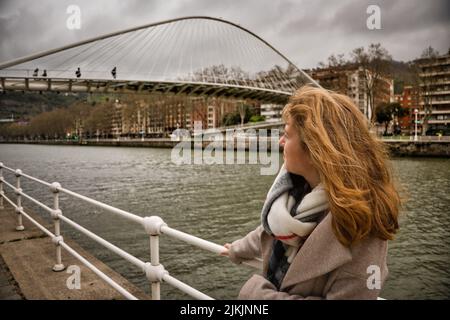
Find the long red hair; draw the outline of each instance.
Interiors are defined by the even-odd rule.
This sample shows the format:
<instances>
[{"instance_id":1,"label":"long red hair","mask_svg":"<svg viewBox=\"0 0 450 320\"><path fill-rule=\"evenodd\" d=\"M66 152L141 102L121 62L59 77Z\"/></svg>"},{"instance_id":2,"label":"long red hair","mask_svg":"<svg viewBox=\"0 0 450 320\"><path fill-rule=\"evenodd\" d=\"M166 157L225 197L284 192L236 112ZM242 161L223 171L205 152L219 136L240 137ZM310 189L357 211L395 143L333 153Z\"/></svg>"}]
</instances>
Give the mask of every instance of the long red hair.
<instances>
[{"instance_id":1,"label":"long red hair","mask_svg":"<svg viewBox=\"0 0 450 320\"><path fill-rule=\"evenodd\" d=\"M314 166L318 170L321 181L329 196L330 211L333 216L333 229L339 241L347 246L359 241L369 235L374 235L382 239L391 240L398 229L398 217L401 204L400 197L393 182L387 149L380 140L376 139L368 130L368 122L360 111L349 97L320 88L305 86L295 92L283 111L283 120L291 119L294 127L297 131L306 149L309 153Z\"/></svg>"}]
</instances>

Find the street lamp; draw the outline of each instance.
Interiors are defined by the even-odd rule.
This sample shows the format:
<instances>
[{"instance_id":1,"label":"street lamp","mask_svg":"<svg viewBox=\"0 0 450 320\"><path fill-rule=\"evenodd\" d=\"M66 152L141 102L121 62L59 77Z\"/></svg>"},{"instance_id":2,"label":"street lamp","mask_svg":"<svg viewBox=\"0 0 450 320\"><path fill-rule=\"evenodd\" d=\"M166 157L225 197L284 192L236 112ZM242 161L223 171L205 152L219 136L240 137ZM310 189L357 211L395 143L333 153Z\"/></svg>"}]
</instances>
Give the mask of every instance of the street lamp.
<instances>
[{"instance_id":1,"label":"street lamp","mask_svg":"<svg viewBox=\"0 0 450 320\"><path fill-rule=\"evenodd\" d=\"M418 141L417 130L417 125L418 121L417 119L419 110L416 108L415 110L414 108L415 120L415 130L414 141Z\"/></svg>"}]
</instances>

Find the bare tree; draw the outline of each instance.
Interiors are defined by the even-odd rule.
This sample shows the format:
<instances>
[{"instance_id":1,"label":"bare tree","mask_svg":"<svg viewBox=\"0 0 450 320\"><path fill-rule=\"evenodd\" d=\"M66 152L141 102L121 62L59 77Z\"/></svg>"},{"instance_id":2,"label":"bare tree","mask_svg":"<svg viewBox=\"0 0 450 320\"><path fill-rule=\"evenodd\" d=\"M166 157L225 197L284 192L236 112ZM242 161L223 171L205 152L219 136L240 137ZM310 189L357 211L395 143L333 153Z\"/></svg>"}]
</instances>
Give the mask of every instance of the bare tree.
<instances>
[{"instance_id":1,"label":"bare tree","mask_svg":"<svg viewBox=\"0 0 450 320\"><path fill-rule=\"evenodd\" d=\"M348 63L345 59L344 56L346 55L342 54L339 54L336 56L333 54L328 57L328 67L339 67L343 66Z\"/></svg>"},{"instance_id":2,"label":"bare tree","mask_svg":"<svg viewBox=\"0 0 450 320\"><path fill-rule=\"evenodd\" d=\"M375 44L370 44L367 51L362 47L357 48L352 51L353 62L362 67L364 82L367 98L366 115L372 126L376 120L375 94L376 94L377 86L380 82L381 78L389 73L390 65L392 58L386 49L382 47L380 43Z\"/></svg>"},{"instance_id":3,"label":"bare tree","mask_svg":"<svg viewBox=\"0 0 450 320\"><path fill-rule=\"evenodd\" d=\"M439 51L436 50L432 47L430 46L423 50L420 58L429 59L433 59L437 58L440 54L439 55Z\"/></svg>"},{"instance_id":4,"label":"bare tree","mask_svg":"<svg viewBox=\"0 0 450 320\"><path fill-rule=\"evenodd\" d=\"M345 66L350 63L349 61L345 59L345 54L337 54L337 57L335 54L331 54L327 59L327 62L319 62L318 65L319 68L330 68L341 67Z\"/></svg>"},{"instance_id":5,"label":"bare tree","mask_svg":"<svg viewBox=\"0 0 450 320\"><path fill-rule=\"evenodd\" d=\"M94 108L85 122L85 127L92 133L98 134L104 137L109 134L110 134L112 125L112 117L114 112L112 103L108 102L106 103L100 103L96 104Z\"/></svg>"},{"instance_id":6,"label":"bare tree","mask_svg":"<svg viewBox=\"0 0 450 320\"><path fill-rule=\"evenodd\" d=\"M244 123L245 117L246 112L245 105L243 101L239 101L238 104L238 109L241 121L241 127Z\"/></svg>"},{"instance_id":7,"label":"bare tree","mask_svg":"<svg viewBox=\"0 0 450 320\"><path fill-rule=\"evenodd\" d=\"M92 105L88 103L85 101L79 101L74 103L66 110L71 117L77 132L77 135L82 139L85 129L85 122L89 117L90 113L92 109Z\"/></svg>"}]
</instances>

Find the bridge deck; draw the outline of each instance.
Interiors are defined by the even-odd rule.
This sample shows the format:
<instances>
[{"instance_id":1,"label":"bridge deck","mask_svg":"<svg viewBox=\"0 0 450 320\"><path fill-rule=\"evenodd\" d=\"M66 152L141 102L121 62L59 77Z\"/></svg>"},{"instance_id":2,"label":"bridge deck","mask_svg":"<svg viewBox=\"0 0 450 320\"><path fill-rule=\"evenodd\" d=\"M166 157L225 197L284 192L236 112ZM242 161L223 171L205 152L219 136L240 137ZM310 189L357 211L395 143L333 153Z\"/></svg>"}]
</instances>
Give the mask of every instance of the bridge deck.
<instances>
[{"instance_id":1,"label":"bridge deck","mask_svg":"<svg viewBox=\"0 0 450 320\"><path fill-rule=\"evenodd\" d=\"M292 93L278 90L257 88L252 87L247 84L235 85L220 83L209 83L177 81L149 81L127 80L87 79L54 78L12 77L0 76L0 87L1 91L36 91L43 92L47 91L64 92L78 92L99 93L103 94L110 93L121 93L128 94L132 93L145 94L158 93L167 94L217 97L237 99L252 99L267 102L284 104Z\"/></svg>"}]
</instances>

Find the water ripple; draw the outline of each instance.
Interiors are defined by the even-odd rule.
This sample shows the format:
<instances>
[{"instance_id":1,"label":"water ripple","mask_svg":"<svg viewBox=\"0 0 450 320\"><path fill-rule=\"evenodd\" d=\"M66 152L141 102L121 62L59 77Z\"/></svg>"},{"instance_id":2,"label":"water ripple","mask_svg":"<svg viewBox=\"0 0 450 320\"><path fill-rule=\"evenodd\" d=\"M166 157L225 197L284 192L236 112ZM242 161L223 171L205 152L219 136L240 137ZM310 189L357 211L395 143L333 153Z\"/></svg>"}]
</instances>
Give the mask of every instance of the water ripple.
<instances>
[{"instance_id":1,"label":"water ripple","mask_svg":"<svg viewBox=\"0 0 450 320\"><path fill-rule=\"evenodd\" d=\"M162 149L19 145L0 145L0 161L9 167L20 168L25 172L48 182L58 181L66 188L142 216L160 215L170 226L220 244L237 239L255 228L259 223L261 207L274 176L260 176L259 165L177 166L170 162L170 150ZM422 159L400 158L392 161L395 172L407 198L401 220L401 229L395 240L389 243L389 254L388 259L389 277L380 296L390 299L441 299L450 297L450 159ZM226 259L163 236L161 240L161 261L173 276L216 298L225 299L235 298L241 286L253 271L249 268L235 266ZM149 258L148 238L141 227L87 204L75 201L64 193L61 197L61 207L64 214L139 258L148 262ZM63 224L63 232L79 243L147 292L149 286L143 274L133 266ZM47 188L37 187L36 183L23 183L24 191L42 200L50 207L53 202L52 194ZM189 297L163 283L161 296L166 299L185 299ZM50 222L48 215L34 206L29 206L42 214ZM14 175L5 173L5 177L10 181L14 181Z\"/></svg>"}]
</instances>

